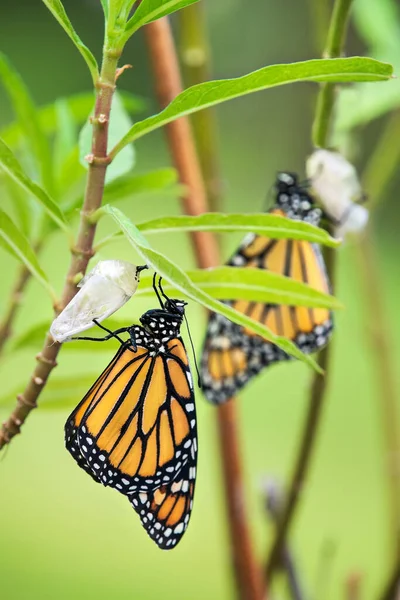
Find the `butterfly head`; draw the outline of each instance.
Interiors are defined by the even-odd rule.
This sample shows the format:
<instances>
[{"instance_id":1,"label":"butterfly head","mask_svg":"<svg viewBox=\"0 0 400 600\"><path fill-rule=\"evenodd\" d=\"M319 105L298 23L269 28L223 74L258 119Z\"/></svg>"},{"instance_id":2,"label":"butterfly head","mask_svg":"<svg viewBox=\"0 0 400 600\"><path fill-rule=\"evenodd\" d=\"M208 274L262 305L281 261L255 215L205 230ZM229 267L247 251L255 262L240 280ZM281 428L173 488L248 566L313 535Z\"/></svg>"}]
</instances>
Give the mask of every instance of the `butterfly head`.
<instances>
[{"instance_id":1,"label":"butterfly head","mask_svg":"<svg viewBox=\"0 0 400 600\"><path fill-rule=\"evenodd\" d=\"M304 185L300 184L296 174L288 172L279 172L277 176L275 184L276 198L276 207L282 210L290 218L307 222L318 225L322 215L322 211L315 206L314 200L306 190Z\"/></svg>"},{"instance_id":2,"label":"butterfly head","mask_svg":"<svg viewBox=\"0 0 400 600\"><path fill-rule=\"evenodd\" d=\"M164 304L164 310L168 312L168 313L175 314L181 316L182 319L185 313L185 307L188 303L180 299L173 299L167 298Z\"/></svg>"},{"instance_id":3,"label":"butterfly head","mask_svg":"<svg viewBox=\"0 0 400 600\"><path fill-rule=\"evenodd\" d=\"M169 339L179 336L180 332L180 329L184 316L186 302L178 299L167 299L164 304L164 308L148 310L140 319L141 324L150 332L152 333L153 337L159 338L164 342Z\"/></svg>"}]
</instances>

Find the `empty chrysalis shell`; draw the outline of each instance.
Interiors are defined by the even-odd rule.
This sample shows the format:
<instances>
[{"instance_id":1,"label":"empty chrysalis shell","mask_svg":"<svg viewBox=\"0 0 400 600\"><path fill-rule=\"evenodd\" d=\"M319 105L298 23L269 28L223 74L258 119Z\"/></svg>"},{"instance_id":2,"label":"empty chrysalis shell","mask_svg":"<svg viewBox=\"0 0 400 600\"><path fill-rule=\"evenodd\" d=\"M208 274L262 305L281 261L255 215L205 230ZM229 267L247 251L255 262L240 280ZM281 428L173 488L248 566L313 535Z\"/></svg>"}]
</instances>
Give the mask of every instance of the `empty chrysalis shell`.
<instances>
[{"instance_id":1,"label":"empty chrysalis shell","mask_svg":"<svg viewBox=\"0 0 400 600\"><path fill-rule=\"evenodd\" d=\"M58 342L65 342L72 336L88 329L93 326L93 318L101 322L122 307L136 291L139 281L140 272L148 266L137 266L125 261L117 260L105 260L98 263L81 281L77 286L81 288L78 292L53 322L50 329L51 336Z\"/></svg>"},{"instance_id":2,"label":"empty chrysalis shell","mask_svg":"<svg viewBox=\"0 0 400 600\"><path fill-rule=\"evenodd\" d=\"M307 161L306 169L308 177L311 181L313 189L326 213L333 221L338 223L335 229L335 236L342 237L349 233L358 233L365 227L368 221L369 214L367 208L355 203L364 197L355 167L340 154L329 150L319 149L312 154Z\"/></svg>"}]
</instances>

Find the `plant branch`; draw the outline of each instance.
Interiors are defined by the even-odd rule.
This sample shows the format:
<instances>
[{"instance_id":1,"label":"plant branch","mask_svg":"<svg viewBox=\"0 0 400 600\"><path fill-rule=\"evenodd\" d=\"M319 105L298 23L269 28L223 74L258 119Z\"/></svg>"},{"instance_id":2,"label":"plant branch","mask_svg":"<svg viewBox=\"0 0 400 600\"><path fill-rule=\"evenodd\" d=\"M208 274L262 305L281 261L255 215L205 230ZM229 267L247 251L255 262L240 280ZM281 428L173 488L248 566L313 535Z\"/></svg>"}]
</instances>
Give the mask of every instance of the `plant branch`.
<instances>
[{"instance_id":1,"label":"plant branch","mask_svg":"<svg viewBox=\"0 0 400 600\"><path fill-rule=\"evenodd\" d=\"M18 271L16 281L11 292L8 307L4 317L0 325L0 356L3 351L6 343L12 334L12 327L22 301L22 296L26 286L31 276L30 272L25 265L20 265ZM35 252L37 252L39 248L35 247Z\"/></svg>"},{"instance_id":2,"label":"plant branch","mask_svg":"<svg viewBox=\"0 0 400 600\"><path fill-rule=\"evenodd\" d=\"M210 52L206 27L205 6L203 2L198 2L187 7L179 12L180 22L179 32L180 36L180 50L184 80L187 86L192 86L210 80L210 73L211 69ZM221 182L218 156L217 127L214 109L207 109L192 115L191 120L207 195L209 210L218 211L221 207Z\"/></svg>"},{"instance_id":3,"label":"plant branch","mask_svg":"<svg viewBox=\"0 0 400 600\"><path fill-rule=\"evenodd\" d=\"M266 566L266 578L270 580L281 561L284 544L294 518L308 474L315 446L328 384L328 378L331 349L330 343L319 353L318 363L325 373L322 375L316 372L312 381L308 408L304 426L301 436L300 445L289 486L287 501L277 528L276 534ZM315 146L328 147L329 143L329 130L333 112L335 92L335 84L321 84L317 100L316 111L312 135ZM344 43L351 0L335 0L324 55L331 58L341 55ZM336 255L331 249L326 249L325 255L327 272L334 290L334 282Z\"/></svg>"},{"instance_id":4,"label":"plant branch","mask_svg":"<svg viewBox=\"0 0 400 600\"><path fill-rule=\"evenodd\" d=\"M232 559L240 598L244 600L260 600L262 596L261 575L254 557L245 505L245 497L238 431L238 420L236 410L236 404L233 399L217 409L218 438L220 449L230 530ZM207 211L207 200L199 163L188 118L182 118L166 126L167 138L173 160L179 173L181 182L187 186L187 192L182 199L183 210L186 214L197 215ZM145 26L146 39L150 54L157 95L162 108L181 92L182 87L177 55L168 19L164 18ZM198 265L204 268L214 266L220 263L219 253L215 238L208 232L193 232L191 236Z\"/></svg>"},{"instance_id":5,"label":"plant branch","mask_svg":"<svg viewBox=\"0 0 400 600\"><path fill-rule=\"evenodd\" d=\"M289 590L293 600L304 600L305 597L299 581L298 573L290 550L286 544L285 545L282 550L282 566L286 574ZM265 506L268 513L274 523L278 523L282 507L283 499L283 491L274 480L266 483L264 492L265 500Z\"/></svg>"},{"instance_id":6,"label":"plant branch","mask_svg":"<svg viewBox=\"0 0 400 600\"><path fill-rule=\"evenodd\" d=\"M89 261L93 254L93 241L97 224L90 223L87 217L100 207L102 200L107 163L108 122L110 115L111 103L115 85L115 77L119 53L105 48L101 73L97 86L96 104L93 125L92 153L90 158L87 184L76 243L71 250L71 263L66 277L59 310L65 306L77 292L75 278L78 273L85 273ZM0 449L10 442L13 437L20 432L21 427L29 414L37 405L37 400L52 370L56 365L56 359L61 346L48 335L42 350L36 357L37 365L23 393L18 395L15 409L4 423L0 432Z\"/></svg>"},{"instance_id":7,"label":"plant branch","mask_svg":"<svg viewBox=\"0 0 400 600\"><path fill-rule=\"evenodd\" d=\"M312 135L314 146L326 148L335 100L335 84L327 83L321 84L316 106L316 115L313 126ZM335 0L326 43L325 49L323 54L324 58L337 58L342 55L347 28L348 19L351 6L353 0Z\"/></svg>"}]
</instances>

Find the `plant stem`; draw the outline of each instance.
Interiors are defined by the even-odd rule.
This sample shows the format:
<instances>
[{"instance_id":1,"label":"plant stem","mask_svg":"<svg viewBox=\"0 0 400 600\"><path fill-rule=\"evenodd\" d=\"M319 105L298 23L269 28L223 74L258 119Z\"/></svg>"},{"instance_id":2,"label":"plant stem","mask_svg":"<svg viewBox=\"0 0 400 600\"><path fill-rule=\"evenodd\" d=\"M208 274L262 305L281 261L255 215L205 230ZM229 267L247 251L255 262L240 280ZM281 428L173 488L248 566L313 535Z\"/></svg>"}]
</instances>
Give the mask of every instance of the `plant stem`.
<instances>
[{"instance_id":1,"label":"plant stem","mask_svg":"<svg viewBox=\"0 0 400 600\"><path fill-rule=\"evenodd\" d=\"M12 334L12 327L20 306L21 304L22 296L26 286L31 276L30 272L25 265L20 265L18 271L16 281L11 292L8 308L0 325L0 356L3 351L6 343ZM36 245L35 251L37 254L38 248Z\"/></svg>"},{"instance_id":2,"label":"plant stem","mask_svg":"<svg viewBox=\"0 0 400 600\"><path fill-rule=\"evenodd\" d=\"M302 590L299 579L297 570L290 550L286 544L282 550L282 566L286 574L290 594L293 600L304 600L305 597ZM265 506L268 513L274 523L278 522L282 507L283 493L276 482L267 482L266 488L264 492L265 496Z\"/></svg>"},{"instance_id":3,"label":"plant stem","mask_svg":"<svg viewBox=\"0 0 400 600\"><path fill-rule=\"evenodd\" d=\"M287 501L277 528L276 536L266 566L266 572L267 582L272 577L281 560L284 544L294 518L309 470L319 427L327 390L331 344L327 345L319 354L318 363L325 373L321 375L316 372L312 381L308 408L304 426L301 436L300 445L289 486ZM329 147L329 130L333 111L335 91L334 84L321 84L317 100L316 111L312 133L314 146ZM346 33L349 11L353 0L335 0L324 55L331 58L341 55ZM334 282L336 255L332 249L326 249L324 253L327 273L333 289L335 289Z\"/></svg>"},{"instance_id":4,"label":"plant stem","mask_svg":"<svg viewBox=\"0 0 400 600\"><path fill-rule=\"evenodd\" d=\"M70 301L77 291L74 281L77 274L86 272L88 263L93 254L93 241L97 224L90 223L87 217L100 207L102 200L106 170L108 165L107 152L108 128L112 98L115 87L115 77L119 54L105 48L101 73L97 88L95 111L93 122L92 152L89 158L89 169L86 189L76 244L71 250L71 263L66 277L60 305L56 310L61 310ZM3 425L0 434L0 449L6 445L16 434L20 433L21 426L29 414L37 405L37 400L52 370L56 365L56 358L61 347L48 334L42 351L36 356L37 364L24 392L17 396L17 406Z\"/></svg>"},{"instance_id":5,"label":"plant stem","mask_svg":"<svg viewBox=\"0 0 400 600\"><path fill-rule=\"evenodd\" d=\"M239 597L243 600L261 600L262 596L261 574L254 557L245 506L245 498L238 429L238 421L235 403L233 399L217 409L218 439L219 440L231 541L231 549L234 571L237 583ZM186 214L197 215L207 211L207 200L199 163L188 118L182 118L167 125L166 132L172 158L179 173L181 182L187 186L188 191L182 199L183 210ZM177 55L168 19L164 18L145 26L146 39L150 54L157 94L161 108L167 104L181 92L182 87ZM194 232L191 236L198 265L205 268L220 264L219 253L215 238L208 232Z\"/></svg>"},{"instance_id":6,"label":"plant stem","mask_svg":"<svg viewBox=\"0 0 400 600\"><path fill-rule=\"evenodd\" d=\"M198 2L187 7L179 12L180 22L179 32L180 36L180 51L183 68L183 74L185 83L190 86L209 80L211 68L210 61L210 52L207 35L204 3ZM191 116L191 120L199 158L207 194L209 208L213 211L218 211L221 207L221 183L218 158L217 129L215 112L211 109L198 112Z\"/></svg>"},{"instance_id":7,"label":"plant stem","mask_svg":"<svg viewBox=\"0 0 400 600\"><path fill-rule=\"evenodd\" d=\"M356 247L358 262L358 267L357 271L361 280L366 308L370 316L367 320L367 334L370 338L370 345L375 357L377 388L379 392L380 406L386 451L385 463L390 515L388 531L391 544L391 554L400 561L400 433L397 404L396 368L393 362L391 343L388 324L385 318L385 309L383 304L381 279L379 271L372 232L369 228L360 242Z\"/></svg>"},{"instance_id":8,"label":"plant stem","mask_svg":"<svg viewBox=\"0 0 400 600\"><path fill-rule=\"evenodd\" d=\"M321 85L319 94L317 99L316 114L312 131L312 135L314 146L323 148L327 147L327 143L334 105L335 99L335 84L327 83ZM351 6L353 0L335 0L326 43L325 49L323 54L325 58L336 58L342 55L347 28L348 19Z\"/></svg>"}]
</instances>

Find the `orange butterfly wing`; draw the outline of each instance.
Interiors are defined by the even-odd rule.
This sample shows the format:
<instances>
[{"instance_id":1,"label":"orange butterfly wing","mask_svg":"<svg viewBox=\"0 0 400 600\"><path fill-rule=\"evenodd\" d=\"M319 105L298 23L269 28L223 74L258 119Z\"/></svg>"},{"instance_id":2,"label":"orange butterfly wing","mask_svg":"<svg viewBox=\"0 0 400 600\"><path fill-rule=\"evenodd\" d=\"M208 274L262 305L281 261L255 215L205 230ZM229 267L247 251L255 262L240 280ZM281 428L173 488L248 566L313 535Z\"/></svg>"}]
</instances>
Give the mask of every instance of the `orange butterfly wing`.
<instances>
[{"instance_id":1,"label":"orange butterfly wing","mask_svg":"<svg viewBox=\"0 0 400 600\"><path fill-rule=\"evenodd\" d=\"M136 510L135 501L147 494L155 512L163 514L158 504L159 495L154 493L160 489L176 498L175 519L181 507L185 518L190 514L194 489L197 454L197 440L196 417L192 379L185 349L181 338L174 338L167 343L165 351L152 356L146 347L138 345L136 353L130 344L124 344L111 362L67 420L65 429L66 446L78 464L97 481L113 488L128 496ZM178 530L171 539L176 540L170 547L177 543L179 529L177 521L174 528ZM143 524L149 533L143 516L138 509ZM188 497L183 510L182 496ZM172 515L165 522L172 525ZM148 534L156 541L157 535ZM182 489L176 486L182 480ZM184 523L183 532L187 525L188 519ZM191 481L187 488L185 481Z\"/></svg>"},{"instance_id":2,"label":"orange butterfly wing","mask_svg":"<svg viewBox=\"0 0 400 600\"><path fill-rule=\"evenodd\" d=\"M201 364L201 373L204 393L211 402L216 404L225 402L266 366L279 361L289 359L288 355L270 342L262 338L249 329L236 325L221 315L213 314L209 320ZM297 240L273 240L259 235L251 235L246 237L237 253L232 257L228 264L235 266L266 269L306 283L319 291L328 292L330 288L319 246L308 242ZM332 329L332 316L328 310L293 306L268 304L240 300L228 302L237 310L264 324L275 334L286 337L295 342L303 352L312 352L324 346L329 340ZM272 213L283 215L281 210L273 210Z\"/></svg>"}]
</instances>

